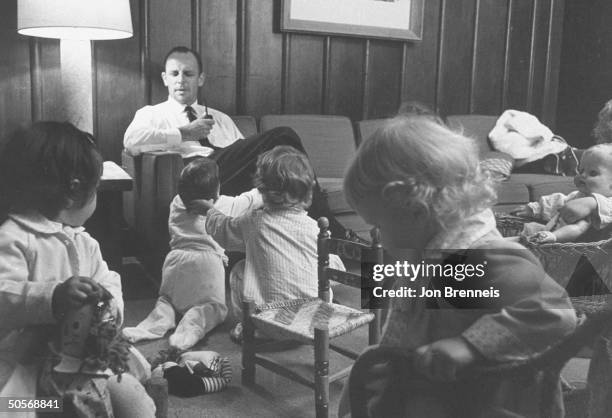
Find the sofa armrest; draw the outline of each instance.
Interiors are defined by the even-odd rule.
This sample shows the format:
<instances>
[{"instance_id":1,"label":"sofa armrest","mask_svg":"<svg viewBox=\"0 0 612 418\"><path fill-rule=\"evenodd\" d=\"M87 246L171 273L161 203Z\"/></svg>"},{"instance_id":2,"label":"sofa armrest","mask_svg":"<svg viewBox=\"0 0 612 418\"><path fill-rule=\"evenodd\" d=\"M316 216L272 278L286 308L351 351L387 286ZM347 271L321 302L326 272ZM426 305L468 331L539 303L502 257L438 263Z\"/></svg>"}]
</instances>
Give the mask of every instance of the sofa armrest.
<instances>
[{"instance_id":1,"label":"sofa armrest","mask_svg":"<svg viewBox=\"0 0 612 418\"><path fill-rule=\"evenodd\" d=\"M137 202L140 196L141 178L141 164L142 160L141 156L134 156L123 150L121 157L121 167L133 178L133 185L132 190L123 193L123 211L124 219L130 227L134 229L136 228L137 213Z\"/></svg>"},{"instance_id":2,"label":"sofa armrest","mask_svg":"<svg viewBox=\"0 0 612 418\"><path fill-rule=\"evenodd\" d=\"M155 152L147 152L142 154L141 180L141 187L140 191L138 229L149 242L154 245L167 245L168 239L167 223L170 203L177 193L178 180L184 166L182 157L179 153L159 151Z\"/></svg>"}]
</instances>

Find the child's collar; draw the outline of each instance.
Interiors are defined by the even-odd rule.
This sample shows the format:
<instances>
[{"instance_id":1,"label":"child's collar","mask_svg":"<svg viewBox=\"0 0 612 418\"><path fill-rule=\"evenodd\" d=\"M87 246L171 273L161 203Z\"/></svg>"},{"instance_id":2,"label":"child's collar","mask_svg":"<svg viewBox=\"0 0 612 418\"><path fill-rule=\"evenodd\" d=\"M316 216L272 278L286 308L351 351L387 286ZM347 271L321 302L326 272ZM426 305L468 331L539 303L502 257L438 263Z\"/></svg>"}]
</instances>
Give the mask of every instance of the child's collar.
<instances>
[{"instance_id":1,"label":"child's collar","mask_svg":"<svg viewBox=\"0 0 612 418\"><path fill-rule=\"evenodd\" d=\"M49 234L65 233L67 232L78 233L84 231L84 227L73 227L49 220L49 219L37 212L30 212L26 214L9 214L9 217L16 222L26 228L38 233Z\"/></svg>"}]
</instances>

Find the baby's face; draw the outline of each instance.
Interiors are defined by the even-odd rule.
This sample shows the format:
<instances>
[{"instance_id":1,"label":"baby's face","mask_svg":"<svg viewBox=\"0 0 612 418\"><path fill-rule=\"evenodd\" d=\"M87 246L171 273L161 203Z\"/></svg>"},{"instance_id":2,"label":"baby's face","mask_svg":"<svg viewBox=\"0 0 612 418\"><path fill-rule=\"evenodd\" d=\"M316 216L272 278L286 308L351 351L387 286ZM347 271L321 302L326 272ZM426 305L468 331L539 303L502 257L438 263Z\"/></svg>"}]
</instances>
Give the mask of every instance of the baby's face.
<instances>
[{"instance_id":1,"label":"baby's face","mask_svg":"<svg viewBox=\"0 0 612 418\"><path fill-rule=\"evenodd\" d=\"M597 152L588 152L583 155L578 168L579 174L575 176L575 184L579 191L586 194L596 193L608 197L612 196L612 158Z\"/></svg>"}]
</instances>

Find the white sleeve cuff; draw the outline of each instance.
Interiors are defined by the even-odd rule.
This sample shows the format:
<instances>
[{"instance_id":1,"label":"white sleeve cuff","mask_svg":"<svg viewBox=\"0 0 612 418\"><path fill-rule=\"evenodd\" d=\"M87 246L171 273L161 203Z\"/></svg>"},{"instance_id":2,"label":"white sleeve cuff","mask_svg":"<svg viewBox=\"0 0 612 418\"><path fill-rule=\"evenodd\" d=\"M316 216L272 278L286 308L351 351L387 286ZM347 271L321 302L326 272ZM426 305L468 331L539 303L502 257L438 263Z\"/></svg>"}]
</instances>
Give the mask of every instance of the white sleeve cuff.
<instances>
[{"instance_id":1,"label":"white sleeve cuff","mask_svg":"<svg viewBox=\"0 0 612 418\"><path fill-rule=\"evenodd\" d=\"M182 142L182 137L179 129L177 128L169 128L166 133L168 140L168 145L175 147L175 146L179 146Z\"/></svg>"},{"instance_id":2,"label":"white sleeve cuff","mask_svg":"<svg viewBox=\"0 0 612 418\"><path fill-rule=\"evenodd\" d=\"M54 319L52 307L52 298L55 288L59 283L55 281L50 282L31 282L27 283L25 306L26 316L27 318L25 322L29 324L41 324L54 322Z\"/></svg>"}]
</instances>

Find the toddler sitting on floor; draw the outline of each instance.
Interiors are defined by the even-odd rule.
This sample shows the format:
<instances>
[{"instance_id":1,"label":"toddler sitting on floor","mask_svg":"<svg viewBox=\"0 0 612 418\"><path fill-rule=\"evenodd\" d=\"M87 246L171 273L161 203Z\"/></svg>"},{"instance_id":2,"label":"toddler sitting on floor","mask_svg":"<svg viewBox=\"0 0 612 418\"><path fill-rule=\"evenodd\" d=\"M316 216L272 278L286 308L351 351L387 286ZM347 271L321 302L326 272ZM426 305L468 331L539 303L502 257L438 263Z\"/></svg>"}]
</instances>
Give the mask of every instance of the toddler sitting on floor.
<instances>
[{"instance_id":1,"label":"toddler sitting on floor","mask_svg":"<svg viewBox=\"0 0 612 418\"><path fill-rule=\"evenodd\" d=\"M218 210L231 216L237 216L262 205L261 195L255 188L236 197L219 196L219 187L218 166L213 160L206 158L199 158L187 165L182 171L178 187L179 193L170 204L169 226L171 250L164 261L159 297L153 310L144 320L135 327L123 329L124 336L131 342L147 339L161 338L176 325L176 312L182 315L175 332L169 338L170 346L183 350L189 349L215 327L225 320L227 313L225 298L225 274L224 263L228 262L223 249L206 231L204 217L186 210L186 205L197 199L210 199Z\"/></svg>"},{"instance_id":2,"label":"toddler sitting on floor","mask_svg":"<svg viewBox=\"0 0 612 418\"><path fill-rule=\"evenodd\" d=\"M317 270L317 237L319 230L316 221L308 216L306 210L310 206L315 179L313 170L306 156L292 147L278 146L258 157L255 185L262 195L264 207L238 217L227 216L213 206L211 201L199 200L193 202L189 209L206 214L206 230L221 245L229 251L246 251L245 263L238 263L230 273L231 307L234 317L242 318L242 301L247 299L259 304L291 299L317 297L318 293ZM344 268L338 256L332 256L329 264L335 268ZM231 333L233 338L241 340L241 323Z\"/></svg>"},{"instance_id":3,"label":"toddler sitting on floor","mask_svg":"<svg viewBox=\"0 0 612 418\"><path fill-rule=\"evenodd\" d=\"M555 193L541 197L538 202L532 202L515 210L513 214L523 216L534 217L548 222L544 225L539 223L526 223L521 235L526 237L528 241L536 243L568 242L578 240L591 241L583 235L594 225L600 227L597 217L592 218L591 214L573 223L566 223L562 218L559 211L570 201L586 197L593 197L597 203L612 197L612 144L600 144L589 148L583 153L575 180L575 184L578 190L567 195L560 193ZM599 237L595 239L602 239L601 234L589 234Z\"/></svg>"}]
</instances>

